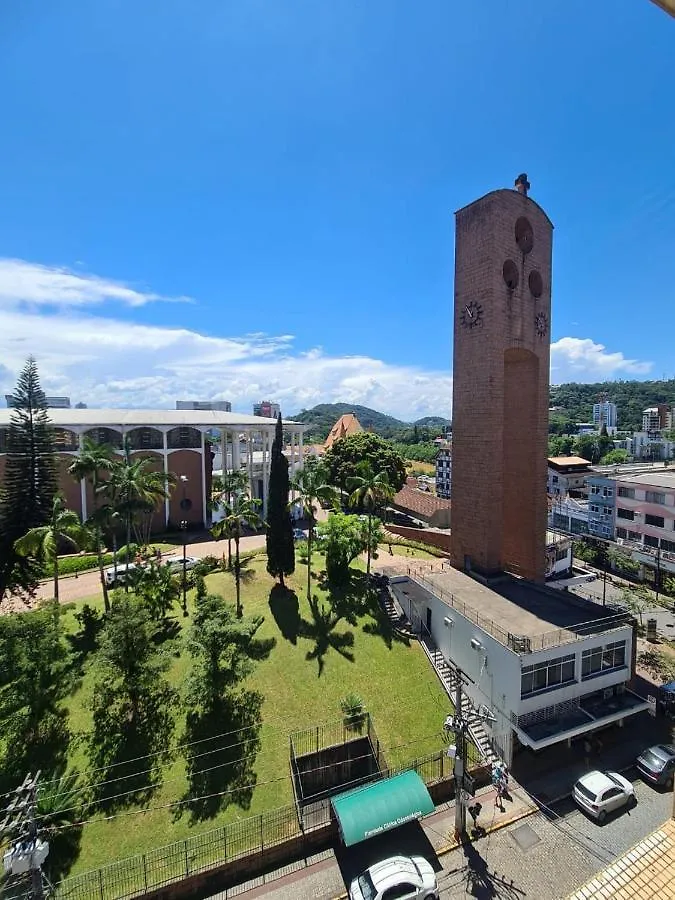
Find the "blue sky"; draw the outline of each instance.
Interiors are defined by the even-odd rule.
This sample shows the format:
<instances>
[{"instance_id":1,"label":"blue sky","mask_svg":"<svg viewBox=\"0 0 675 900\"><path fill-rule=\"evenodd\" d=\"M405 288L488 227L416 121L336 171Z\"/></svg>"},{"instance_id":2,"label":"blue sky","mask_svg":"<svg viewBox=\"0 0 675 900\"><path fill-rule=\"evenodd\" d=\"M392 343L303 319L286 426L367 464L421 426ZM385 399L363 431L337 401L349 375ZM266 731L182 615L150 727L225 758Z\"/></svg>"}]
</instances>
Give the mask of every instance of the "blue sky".
<instances>
[{"instance_id":1,"label":"blue sky","mask_svg":"<svg viewBox=\"0 0 675 900\"><path fill-rule=\"evenodd\" d=\"M535 197L555 222L552 381L672 376L672 334L675 321L675 111L672 98L675 22L647 0L513 0L506 2L307 0L58 0L28 0L0 8L0 389L10 389L26 354L37 355L46 388L98 406L172 406L175 398L226 398L244 412L255 399L279 399L286 414L322 401L361 402L407 418L451 411L453 210L527 170Z\"/></svg>"}]
</instances>

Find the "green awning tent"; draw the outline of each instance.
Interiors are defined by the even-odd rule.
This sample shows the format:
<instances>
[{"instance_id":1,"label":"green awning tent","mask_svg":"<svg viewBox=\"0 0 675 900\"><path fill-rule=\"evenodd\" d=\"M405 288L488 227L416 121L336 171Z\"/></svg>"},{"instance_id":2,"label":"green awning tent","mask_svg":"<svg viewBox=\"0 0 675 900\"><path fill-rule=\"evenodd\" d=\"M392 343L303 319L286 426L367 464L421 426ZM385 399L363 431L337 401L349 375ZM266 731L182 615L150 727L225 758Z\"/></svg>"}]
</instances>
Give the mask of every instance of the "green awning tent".
<instances>
[{"instance_id":1,"label":"green awning tent","mask_svg":"<svg viewBox=\"0 0 675 900\"><path fill-rule=\"evenodd\" d=\"M341 834L345 845L350 846L421 817L434 811L435 806L423 781L415 771L408 771L363 787L350 790L333 798L331 802L339 824Z\"/></svg>"}]
</instances>

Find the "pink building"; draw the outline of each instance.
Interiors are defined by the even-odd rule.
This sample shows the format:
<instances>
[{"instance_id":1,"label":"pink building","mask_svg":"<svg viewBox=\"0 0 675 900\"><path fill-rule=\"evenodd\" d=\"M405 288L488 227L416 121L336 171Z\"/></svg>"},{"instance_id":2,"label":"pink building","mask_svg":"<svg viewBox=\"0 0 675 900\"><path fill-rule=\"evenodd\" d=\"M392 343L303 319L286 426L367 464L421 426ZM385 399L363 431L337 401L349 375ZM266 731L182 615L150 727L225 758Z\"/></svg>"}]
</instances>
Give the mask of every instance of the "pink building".
<instances>
[{"instance_id":1,"label":"pink building","mask_svg":"<svg viewBox=\"0 0 675 900\"><path fill-rule=\"evenodd\" d=\"M662 471L616 477L616 538L632 545L637 552L634 559L654 567L654 557L658 554L661 568L675 573L675 471L661 470Z\"/></svg>"}]
</instances>

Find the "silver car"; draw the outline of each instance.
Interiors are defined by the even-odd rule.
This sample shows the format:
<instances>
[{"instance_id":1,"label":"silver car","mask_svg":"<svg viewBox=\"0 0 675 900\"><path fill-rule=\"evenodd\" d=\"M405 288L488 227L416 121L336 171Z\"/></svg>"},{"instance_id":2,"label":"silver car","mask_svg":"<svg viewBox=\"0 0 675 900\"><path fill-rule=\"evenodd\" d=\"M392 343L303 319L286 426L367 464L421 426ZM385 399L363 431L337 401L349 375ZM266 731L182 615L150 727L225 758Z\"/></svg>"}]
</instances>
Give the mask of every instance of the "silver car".
<instances>
[{"instance_id":1,"label":"silver car","mask_svg":"<svg viewBox=\"0 0 675 900\"><path fill-rule=\"evenodd\" d=\"M418 856L407 857L403 856L395 856L377 863L353 880L349 888L349 900L438 900L437 880L433 868L427 860Z\"/></svg>"},{"instance_id":2,"label":"silver car","mask_svg":"<svg viewBox=\"0 0 675 900\"><path fill-rule=\"evenodd\" d=\"M595 770L588 773L580 778L575 784L573 790L573 797L577 804L587 813L601 823L605 821L609 813L621 808L634 805L636 801L633 784L618 773L609 771L603 772Z\"/></svg>"}]
</instances>

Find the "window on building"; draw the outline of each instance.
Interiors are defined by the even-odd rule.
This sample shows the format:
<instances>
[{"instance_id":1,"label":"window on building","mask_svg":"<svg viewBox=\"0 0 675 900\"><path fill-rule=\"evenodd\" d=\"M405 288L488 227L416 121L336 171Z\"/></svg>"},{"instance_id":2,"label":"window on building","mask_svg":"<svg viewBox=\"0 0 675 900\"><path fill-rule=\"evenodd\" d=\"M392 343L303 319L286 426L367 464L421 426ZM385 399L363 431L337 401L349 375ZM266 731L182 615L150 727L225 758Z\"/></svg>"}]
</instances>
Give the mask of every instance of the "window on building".
<instances>
[{"instance_id":1,"label":"window on building","mask_svg":"<svg viewBox=\"0 0 675 900\"><path fill-rule=\"evenodd\" d=\"M582 651L582 680L592 676L625 666L626 648L626 641L624 640Z\"/></svg>"},{"instance_id":2,"label":"window on building","mask_svg":"<svg viewBox=\"0 0 675 900\"><path fill-rule=\"evenodd\" d=\"M521 678L521 698L542 691L559 687L574 681L575 677L575 654L571 654L538 663L522 667Z\"/></svg>"},{"instance_id":3,"label":"window on building","mask_svg":"<svg viewBox=\"0 0 675 900\"><path fill-rule=\"evenodd\" d=\"M652 514L645 514L645 524L661 528L665 527L664 526L664 517L660 516L650 515Z\"/></svg>"},{"instance_id":4,"label":"window on building","mask_svg":"<svg viewBox=\"0 0 675 900\"><path fill-rule=\"evenodd\" d=\"M623 519L634 520L635 516L634 511L619 507L617 509L617 517Z\"/></svg>"},{"instance_id":5,"label":"window on building","mask_svg":"<svg viewBox=\"0 0 675 900\"><path fill-rule=\"evenodd\" d=\"M645 498L646 502L663 505L665 505L666 499L664 493L651 491L646 491Z\"/></svg>"},{"instance_id":6,"label":"window on building","mask_svg":"<svg viewBox=\"0 0 675 900\"><path fill-rule=\"evenodd\" d=\"M675 542L663 539L661 539L661 549L667 552L675 553Z\"/></svg>"},{"instance_id":7,"label":"window on building","mask_svg":"<svg viewBox=\"0 0 675 900\"><path fill-rule=\"evenodd\" d=\"M635 498L635 489L621 486L619 486L617 492L617 497L623 497L633 499Z\"/></svg>"},{"instance_id":8,"label":"window on building","mask_svg":"<svg viewBox=\"0 0 675 900\"><path fill-rule=\"evenodd\" d=\"M612 488L607 487L603 489L603 496L607 498L611 498L614 496L614 492Z\"/></svg>"},{"instance_id":9,"label":"window on building","mask_svg":"<svg viewBox=\"0 0 675 900\"><path fill-rule=\"evenodd\" d=\"M640 543L642 539L641 533L629 530L627 536L629 540Z\"/></svg>"},{"instance_id":10,"label":"window on building","mask_svg":"<svg viewBox=\"0 0 675 900\"><path fill-rule=\"evenodd\" d=\"M616 532L617 537L621 538L622 539L626 539L627 535L627 532L625 528L617 527Z\"/></svg>"},{"instance_id":11,"label":"window on building","mask_svg":"<svg viewBox=\"0 0 675 900\"><path fill-rule=\"evenodd\" d=\"M558 483L558 479L559 480L557 475L553 475L552 478L552 483Z\"/></svg>"},{"instance_id":12,"label":"window on building","mask_svg":"<svg viewBox=\"0 0 675 900\"><path fill-rule=\"evenodd\" d=\"M600 486L593 484L590 488L590 494L592 495L596 495L600 493Z\"/></svg>"},{"instance_id":13,"label":"window on building","mask_svg":"<svg viewBox=\"0 0 675 900\"><path fill-rule=\"evenodd\" d=\"M659 546L659 538L649 535L644 535L644 543L646 546L657 547Z\"/></svg>"}]
</instances>

